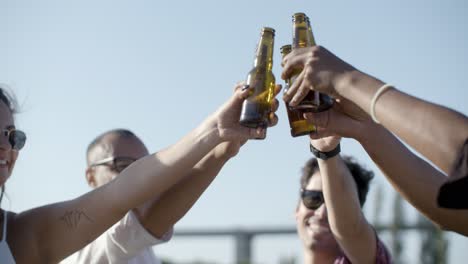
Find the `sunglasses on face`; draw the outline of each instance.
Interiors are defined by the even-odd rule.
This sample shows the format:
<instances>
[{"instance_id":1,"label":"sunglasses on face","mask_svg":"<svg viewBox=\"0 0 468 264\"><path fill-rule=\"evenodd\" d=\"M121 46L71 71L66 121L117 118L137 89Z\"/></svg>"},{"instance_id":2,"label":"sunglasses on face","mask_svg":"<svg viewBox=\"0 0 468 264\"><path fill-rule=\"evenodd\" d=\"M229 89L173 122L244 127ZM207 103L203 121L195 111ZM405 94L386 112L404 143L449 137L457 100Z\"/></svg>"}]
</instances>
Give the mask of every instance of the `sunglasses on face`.
<instances>
[{"instance_id":1,"label":"sunglasses on face","mask_svg":"<svg viewBox=\"0 0 468 264\"><path fill-rule=\"evenodd\" d=\"M25 144L26 140L26 135L23 131L15 129L4 129L1 131L4 136L8 137L9 144L11 145L12 149L17 150L19 150L23 148Z\"/></svg>"},{"instance_id":2,"label":"sunglasses on face","mask_svg":"<svg viewBox=\"0 0 468 264\"><path fill-rule=\"evenodd\" d=\"M301 200L305 207L311 210L315 210L319 208L324 202L323 192L322 191L308 190L302 189L301 192Z\"/></svg>"},{"instance_id":3,"label":"sunglasses on face","mask_svg":"<svg viewBox=\"0 0 468 264\"><path fill-rule=\"evenodd\" d=\"M107 166L112 170L118 173L120 173L121 172L131 164L136 161L136 159L128 157L109 157L96 162L90 165L90 167L101 166Z\"/></svg>"}]
</instances>

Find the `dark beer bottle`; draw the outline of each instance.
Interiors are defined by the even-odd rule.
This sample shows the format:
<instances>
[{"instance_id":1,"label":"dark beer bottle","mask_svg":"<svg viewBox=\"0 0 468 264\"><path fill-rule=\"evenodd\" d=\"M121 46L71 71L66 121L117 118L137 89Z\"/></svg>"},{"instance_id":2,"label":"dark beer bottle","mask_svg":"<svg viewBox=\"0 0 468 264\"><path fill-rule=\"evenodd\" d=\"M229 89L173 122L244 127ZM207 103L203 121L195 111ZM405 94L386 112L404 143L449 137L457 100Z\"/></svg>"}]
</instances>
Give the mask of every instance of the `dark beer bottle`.
<instances>
[{"instance_id":1,"label":"dark beer bottle","mask_svg":"<svg viewBox=\"0 0 468 264\"><path fill-rule=\"evenodd\" d=\"M272 110L272 105L274 98L275 82L275 78L272 72L273 60L273 51L275 30L265 26L261 31L261 37L258 43L253 69L248 74L246 82L251 88L251 93L247 99L243 103L240 121L241 124L247 127L256 128L260 127L265 128L268 126L268 117Z\"/></svg>"},{"instance_id":2,"label":"dark beer bottle","mask_svg":"<svg viewBox=\"0 0 468 264\"><path fill-rule=\"evenodd\" d=\"M286 105L286 109L288 117L290 128L291 136L296 137L310 134L311 132L315 132L315 128L313 124L309 123L304 117L302 112L300 110L291 108L287 102ZM283 58L290 53L292 49L291 45L283 45L280 50ZM288 90L290 86L290 79L285 80L285 84L284 93Z\"/></svg>"},{"instance_id":3,"label":"dark beer bottle","mask_svg":"<svg viewBox=\"0 0 468 264\"><path fill-rule=\"evenodd\" d=\"M315 46L316 44L308 17L303 13L295 13L293 16L293 42L292 49L296 49L301 48ZM333 99L327 95L314 91L310 91L306 96L295 108L303 112L321 112L326 110L330 108L333 103ZM292 73L291 84L293 83L302 70L299 69Z\"/></svg>"}]
</instances>

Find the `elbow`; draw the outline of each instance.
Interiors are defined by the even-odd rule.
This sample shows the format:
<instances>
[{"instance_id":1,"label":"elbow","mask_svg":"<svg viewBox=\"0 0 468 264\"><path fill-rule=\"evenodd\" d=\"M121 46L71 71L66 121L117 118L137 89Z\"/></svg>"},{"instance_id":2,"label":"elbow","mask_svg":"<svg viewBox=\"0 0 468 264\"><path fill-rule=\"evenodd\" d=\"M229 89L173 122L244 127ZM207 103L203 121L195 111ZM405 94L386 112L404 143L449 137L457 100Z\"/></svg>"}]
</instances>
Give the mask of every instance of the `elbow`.
<instances>
[{"instance_id":1,"label":"elbow","mask_svg":"<svg viewBox=\"0 0 468 264\"><path fill-rule=\"evenodd\" d=\"M146 231L150 233L155 238L161 239L167 235L167 234L172 232L173 227L174 223L169 219L160 219L162 218L155 219L154 214L152 214L151 210L139 208L136 208L131 211L133 211L138 221L143 227Z\"/></svg>"}]
</instances>

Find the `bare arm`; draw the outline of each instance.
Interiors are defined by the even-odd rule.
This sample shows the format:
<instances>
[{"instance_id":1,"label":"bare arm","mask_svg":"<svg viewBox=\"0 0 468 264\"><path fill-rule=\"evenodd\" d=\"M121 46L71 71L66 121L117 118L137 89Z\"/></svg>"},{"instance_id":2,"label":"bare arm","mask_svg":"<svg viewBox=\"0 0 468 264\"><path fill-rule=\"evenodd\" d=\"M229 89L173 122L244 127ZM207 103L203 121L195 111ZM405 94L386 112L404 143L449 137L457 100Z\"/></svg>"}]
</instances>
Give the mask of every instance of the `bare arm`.
<instances>
[{"instance_id":1,"label":"bare arm","mask_svg":"<svg viewBox=\"0 0 468 264\"><path fill-rule=\"evenodd\" d=\"M259 137L264 131L245 128L238 124L241 103L248 94L248 90L242 91L238 88L234 95L216 112L195 129L173 145L155 154L148 156L137 161L126 169L110 183L103 186L73 200L45 206L27 211L16 216L12 224L10 239L14 256L18 263L55 263L86 245L126 214L129 210L158 195L162 194L182 179L191 168L221 142ZM37 254L29 254L29 249ZM25 234L32 234L26 239Z\"/></svg>"},{"instance_id":2,"label":"bare arm","mask_svg":"<svg viewBox=\"0 0 468 264\"><path fill-rule=\"evenodd\" d=\"M139 220L147 230L157 237L161 237L178 221L185 215L208 187L220 171L227 161L238 153L241 146L247 142L244 140L233 140L235 141L224 142L218 145L212 150L191 169L186 171L186 176L179 182L161 196L154 198L136 210ZM277 111L279 103L276 99L273 103L272 113L269 118L269 126L275 126L278 121L277 116L273 113ZM280 91L280 85L275 88L275 97Z\"/></svg>"},{"instance_id":3,"label":"bare arm","mask_svg":"<svg viewBox=\"0 0 468 264\"><path fill-rule=\"evenodd\" d=\"M375 232L365 218L361 209L356 186L351 174L341 157L338 155L327 160L318 159L319 170L322 178L323 191L330 227L341 248L349 260L353 263L375 263L377 251ZM340 141L334 136L310 141L316 148L322 151L331 151Z\"/></svg>"},{"instance_id":4,"label":"bare arm","mask_svg":"<svg viewBox=\"0 0 468 264\"><path fill-rule=\"evenodd\" d=\"M16 220L19 228L29 228L34 233L37 240L20 242L25 243L31 242L37 244L39 255L37 260L28 260L28 264L38 260L42 263L56 262L92 241L101 233L124 216L127 211L157 194L162 193L180 180L185 174L184 168L191 167L218 143L213 130L205 135L195 132L190 134L179 142L165 150L139 160L127 169L113 181L74 200L50 205L34 209L17 215ZM15 257L19 260L17 256L25 254L24 247L19 247ZM21 240L21 237L15 236L15 230L12 236Z\"/></svg>"},{"instance_id":5,"label":"bare arm","mask_svg":"<svg viewBox=\"0 0 468 264\"><path fill-rule=\"evenodd\" d=\"M228 148L230 144L236 143L226 142L219 145L200 161L188 174L188 175L173 187L167 191L160 198L155 198L136 210L139 220L146 229L156 237L161 237L178 221L186 214L218 174L224 165L231 157L228 153L218 153L219 151Z\"/></svg>"},{"instance_id":6,"label":"bare arm","mask_svg":"<svg viewBox=\"0 0 468 264\"><path fill-rule=\"evenodd\" d=\"M309 118L313 118L314 122L319 126L319 137L336 134L357 139L363 146L373 160L379 167L386 177L400 194L421 212L435 223L446 229L455 231L464 235L468 235L468 230L466 223L468 220L468 210L451 210L438 207L435 201L438 193L439 188L446 179L445 175L414 154L407 148L391 133L383 127L372 122L369 118L360 120L352 118L344 114L340 111L343 107L338 103L332 110L324 113L314 114L310 114Z\"/></svg>"},{"instance_id":7,"label":"bare arm","mask_svg":"<svg viewBox=\"0 0 468 264\"><path fill-rule=\"evenodd\" d=\"M451 173L451 170L464 142L468 137L468 118L462 114L442 106L422 100L395 89L391 89L386 91L379 97L375 106L375 113L377 118L385 128L389 130L431 161L443 171L447 174ZM373 96L377 90L383 83L375 78L366 74L359 72L354 72L349 76L350 84L348 88L342 90L342 96L354 102L369 114L371 102Z\"/></svg>"},{"instance_id":8,"label":"bare arm","mask_svg":"<svg viewBox=\"0 0 468 264\"><path fill-rule=\"evenodd\" d=\"M413 97L395 89L385 91L378 99L375 108L376 115L381 124L431 161L446 173L449 173L465 141L468 137L468 118L464 115L447 108ZM283 78L287 78L294 68L304 67L304 70L285 95L284 99L294 105L301 100L310 89L321 91L332 95L338 98L344 98L353 102L363 110L369 114L371 101L378 88L382 86L383 82L371 76L361 72L340 59L324 48L318 46L294 51L283 60L284 67Z\"/></svg>"},{"instance_id":9,"label":"bare arm","mask_svg":"<svg viewBox=\"0 0 468 264\"><path fill-rule=\"evenodd\" d=\"M468 210L452 210L439 207L435 202L437 197L440 186L446 181L446 176L426 162L414 154L406 147L393 135L385 129L376 126L374 129L369 129L369 133L366 138L361 138L361 143L370 156L394 187L404 198L418 209L422 213L442 228L453 231L468 236Z\"/></svg>"}]
</instances>

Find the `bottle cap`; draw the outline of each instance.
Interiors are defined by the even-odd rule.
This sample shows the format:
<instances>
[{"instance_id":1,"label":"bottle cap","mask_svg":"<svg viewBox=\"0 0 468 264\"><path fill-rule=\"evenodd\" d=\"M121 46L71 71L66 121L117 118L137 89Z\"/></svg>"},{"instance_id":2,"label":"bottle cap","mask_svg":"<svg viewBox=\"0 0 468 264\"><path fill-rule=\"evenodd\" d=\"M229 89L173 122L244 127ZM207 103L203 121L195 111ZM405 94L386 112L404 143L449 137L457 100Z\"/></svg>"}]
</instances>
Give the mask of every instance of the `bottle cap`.
<instances>
[{"instance_id":1,"label":"bottle cap","mask_svg":"<svg viewBox=\"0 0 468 264\"><path fill-rule=\"evenodd\" d=\"M268 32L268 33L272 33L273 35L275 34L275 30L273 28L269 27L263 27L261 32L263 33L261 34Z\"/></svg>"},{"instance_id":2,"label":"bottle cap","mask_svg":"<svg viewBox=\"0 0 468 264\"><path fill-rule=\"evenodd\" d=\"M292 20L295 22L296 21L307 21L308 19L307 15L305 13L299 12L300 13L296 13L292 16Z\"/></svg>"},{"instance_id":3,"label":"bottle cap","mask_svg":"<svg viewBox=\"0 0 468 264\"><path fill-rule=\"evenodd\" d=\"M280 51L283 56L291 52L292 48L293 47L289 44L285 45L283 45L280 49Z\"/></svg>"}]
</instances>

